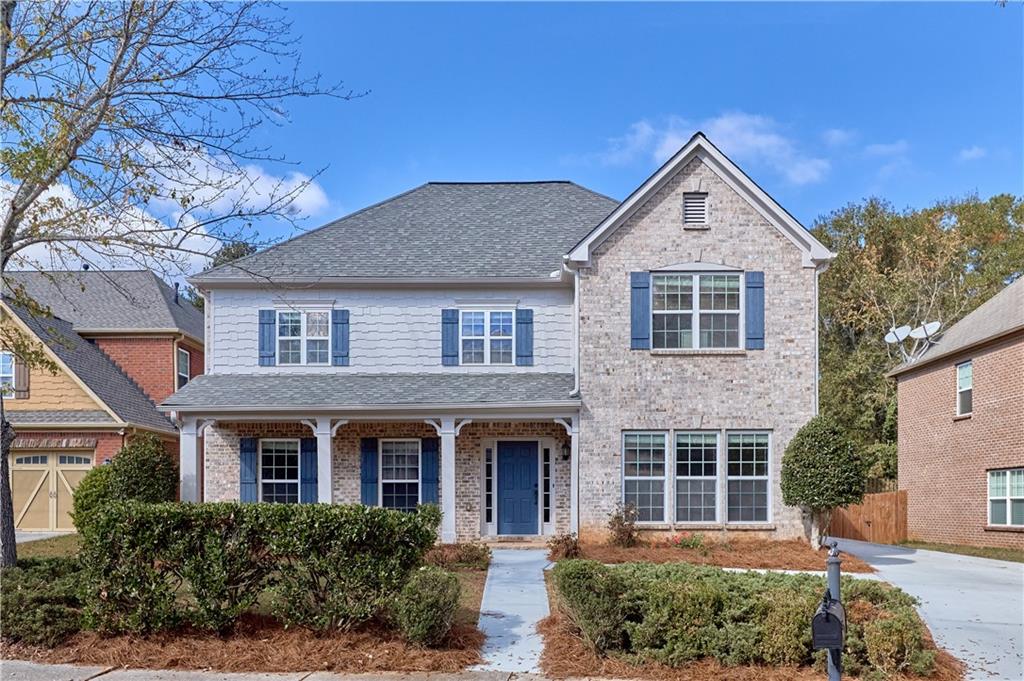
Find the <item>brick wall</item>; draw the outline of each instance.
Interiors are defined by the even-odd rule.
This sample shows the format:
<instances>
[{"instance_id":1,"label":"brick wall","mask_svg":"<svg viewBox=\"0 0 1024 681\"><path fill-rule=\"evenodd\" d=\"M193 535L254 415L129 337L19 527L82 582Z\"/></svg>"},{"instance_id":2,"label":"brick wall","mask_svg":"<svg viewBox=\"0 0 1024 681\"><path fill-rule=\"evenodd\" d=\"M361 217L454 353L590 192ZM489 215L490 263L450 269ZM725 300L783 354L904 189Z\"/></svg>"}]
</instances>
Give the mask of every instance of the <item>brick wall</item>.
<instances>
[{"instance_id":1,"label":"brick wall","mask_svg":"<svg viewBox=\"0 0 1024 681\"><path fill-rule=\"evenodd\" d=\"M456 528L458 541L474 540L481 536L483 484L483 450L485 442L505 438L550 438L554 446L553 494L552 499L556 532L567 531L569 526L569 462L562 462L558 453L566 438L565 428L552 422L524 423L483 422L466 425L456 439ZM276 437L296 438L313 436L309 428L297 423L220 423L207 430L205 448L205 500L210 501L238 500L239 494L239 437L271 438ZM332 495L335 503L360 503L360 440L365 437L386 438L420 438L437 437L435 428L421 422L356 422L341 427L332 441Z\"/></svg>"},{"instance_id":2,"label":"brick wall","mask_svg":"<svg viewBox=\"0 0 1024 681\"><path fill-rule=\"evenodd\" d=\"M95 457L94 466L104 463L115 455L122 448L122 436L114 432L80 431L31 431L27 429L17 429L17 445L21 442L29 441L64 440L76 440L95 441L96 445L93 452ZM41 449L36 444L32 448ZM16 446L15 450L21 449Z\"/></svg>"},{"instance_id":3,"label":"brick wall","mask_svg":"<svg viewBox=\"0 0 1024 681\"><path fill-rule=\"evenodd\" d=\"M900 376L898 380L898 398L899 486L908 492L908 534L911 539L944 543L1024 548L1024 531L998 531L987 528L987 469L1024 466L1024 331L989 344L960 353ZM969 418L956 418L956 364L969 359L973 365L973 411Z\"/></svg>"},{"instance_id":4,"label":"brick wall","mask_svg":"<svg viewBox=\"0 0 1024 681\"><path fill-rule=\"evenodd\" d=\"M801 510L783 505L778 484L782 453L793 434L813 415L815 407L815 271L801 266L801 252L701 161L696 159L684 168L597 249L590 267L582 270L580 287L581 419L581 533L603 534L608 516L622 497L621 438L624 430L720 430L753 429L771 431L771 524L751 531L778 537L803 537L805 530ZM630 350L630 273L697 261L765 272L765 317L766 349L744 352L654 354L650 351ZM708 193L709 229L684 231L681 216L682 194L698 187ZM719 476L719 516L724 518L724 476Z\"/></svg>"},{"instance_id":5,"label":"brick wall","mask_svg":"<svg viewBox=\"0 0 1024 681\"><path fill-rule=\"evenodd\" d=\"M171 336L165 337L112 337L95 339L97 346L115 362L143 391L153 401L158 403L174 392L174 342Z\"/></svg>"}]
</instances>

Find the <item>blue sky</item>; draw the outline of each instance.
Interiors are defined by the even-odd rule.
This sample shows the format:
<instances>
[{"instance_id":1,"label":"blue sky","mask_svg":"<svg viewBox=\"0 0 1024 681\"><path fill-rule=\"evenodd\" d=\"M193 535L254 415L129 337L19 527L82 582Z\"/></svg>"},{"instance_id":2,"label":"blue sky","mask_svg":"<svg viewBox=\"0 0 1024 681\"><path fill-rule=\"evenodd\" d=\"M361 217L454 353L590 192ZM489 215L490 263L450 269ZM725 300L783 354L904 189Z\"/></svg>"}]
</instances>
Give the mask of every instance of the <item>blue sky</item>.
<instances>
[{"instance_id":1,"label":"blue sky","mask_svg":"<svg viewBox=\"0 0 1024 681\"><path fill-rule=\"evenodd\" d=\"M286 3L285 9L301 39L302 67L371 94L349 103L317 98L291 102L289 122L260 133L261 138L307 173L323 168L318 189L299 200L309 228L430 180L510 180L569 179L621 200L699 127L807 227L823 214L869 196L884 197L900 207L923 206L951 196L1024 191L1024 4L979 2L970 4L809 3L791 4L388 4ZM284 231L264 228L264 236L284 236Z\"/></svg>"}]
</instances>

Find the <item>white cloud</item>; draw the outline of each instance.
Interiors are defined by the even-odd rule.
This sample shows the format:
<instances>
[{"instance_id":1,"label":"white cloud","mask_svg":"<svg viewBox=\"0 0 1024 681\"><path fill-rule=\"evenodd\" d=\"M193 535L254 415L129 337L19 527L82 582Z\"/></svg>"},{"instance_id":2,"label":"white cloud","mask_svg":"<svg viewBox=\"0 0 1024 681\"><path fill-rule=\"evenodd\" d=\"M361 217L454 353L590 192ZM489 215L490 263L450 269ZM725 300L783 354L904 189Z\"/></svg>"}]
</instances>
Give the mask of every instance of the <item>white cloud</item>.
<instances>
[{"instance_id":1,"label":"white cloud","mask_svg":"<svg viewBox=\"0 0 1024 681\"><path fill-rule=\"evenodd\" d=\"M632 124L625 135L608 140L607 150L583 158L597 161L603 165L626 165L647 157L657 163L666 161L685 144L696 130L703 130L710 140L736 161L769 167L793 184L802 185L822 181L829 171L831 165L828 160L801 152L795 140L781 133L781 126L771 117L741 112L731 112L695 123L677 116L669 116L655 122L645 119Z\"/></svg>"},{"instance_id":2,"label":"white cloud","mask_svg":"<svg viewBox=\"0 0 1024 681\"><path fill-rule=\"evenodd\" d=\"M974 145L960 150L958 154L958 159L961 161L970 161L982 159L987 155L987 149L977 145Z\"/></svg>"},{"instance_id":3,"label":"white cloud","mask_svg":"<svg viewBox=\"0 0 1024 681\"><path fill-rule=\"evenodd\" d=\"M884 157L903 156L909 151L910 145L906 140L901 139L891 143L875 143L867 145L864 149L864 155L871 157Z\"/></svg>"},{"instance_id":4,"label":"white cloud","mask_svg":"<svg viewBox=\"0 0 1024 681\"><path fill-rule=\"evenodd\" d=\"M833 147L844 146L853 142L856 137L856 133L852 130L837 128L831 128L824 131L821 136L824 143L828 146Z\"/></svg>"}]
</instances>

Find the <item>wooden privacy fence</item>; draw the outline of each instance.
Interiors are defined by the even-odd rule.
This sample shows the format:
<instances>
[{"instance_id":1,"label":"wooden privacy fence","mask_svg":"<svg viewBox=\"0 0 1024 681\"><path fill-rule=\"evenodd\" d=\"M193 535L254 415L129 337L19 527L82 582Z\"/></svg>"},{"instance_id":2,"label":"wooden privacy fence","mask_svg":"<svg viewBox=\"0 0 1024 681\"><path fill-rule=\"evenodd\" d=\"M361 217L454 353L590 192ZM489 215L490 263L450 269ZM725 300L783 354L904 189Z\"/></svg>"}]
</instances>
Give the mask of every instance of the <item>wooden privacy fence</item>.
<instances>
[{"instance_id":1,"label":"wooden privacy fence","mask_svg":"<svg viewBox=\"0 0 1024 681\"><path fill-rule=\"evenodd\" d=\"M894 544L907 540L907 491L898 491L870 494L866 494L862 504L854 505L844 509L837 509L833 514L828 532L830 536L888 544Z\"/></svg>"}]
</instances>

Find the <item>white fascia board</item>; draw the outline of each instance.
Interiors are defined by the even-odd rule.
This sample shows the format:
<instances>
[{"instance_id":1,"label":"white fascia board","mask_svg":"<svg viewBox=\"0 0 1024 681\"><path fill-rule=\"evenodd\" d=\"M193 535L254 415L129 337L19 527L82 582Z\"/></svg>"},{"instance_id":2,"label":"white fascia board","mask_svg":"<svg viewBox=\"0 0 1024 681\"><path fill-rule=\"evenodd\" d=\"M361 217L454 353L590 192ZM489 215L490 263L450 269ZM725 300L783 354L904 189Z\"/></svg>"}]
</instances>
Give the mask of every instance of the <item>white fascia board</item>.
<instances>
[{"instance_id":1,"label":"white fascia board","mask_svg":"<svg viewBox=\"0 0 1024 681\"><path fill-rule=\"evenodd\" d=\"M627 220L653 195L658 191L688 163L694 158L698 158L735 191L746 198L749 204L763 217L801 250L803 266L816 268L830 261L835 255L822 244L739 168L701 134L697 134L633 193L566 256L567 261L578 265L589 263L593 250Z\"/></svg>"},{"instance_id":2,"label":"white fascia board","mask_svg":"<svg viewBox=\"0 0 1024 681\"><path fill-rule=\"evenodd\" d=\"M263 289L316 288L416 288L433 287L456 288L506 287L511 286L534 287L565 287L572 280L559 270L557 277L483 277L461 278L419 277L400 278L396 277L285 277L269 280L256 278L200 279L188 278L189 283L204 290L219 288Z\"/></svg>"}]
</instances>

